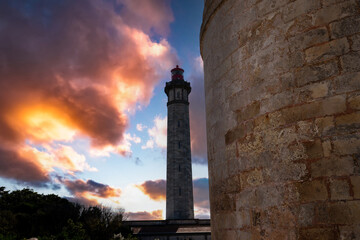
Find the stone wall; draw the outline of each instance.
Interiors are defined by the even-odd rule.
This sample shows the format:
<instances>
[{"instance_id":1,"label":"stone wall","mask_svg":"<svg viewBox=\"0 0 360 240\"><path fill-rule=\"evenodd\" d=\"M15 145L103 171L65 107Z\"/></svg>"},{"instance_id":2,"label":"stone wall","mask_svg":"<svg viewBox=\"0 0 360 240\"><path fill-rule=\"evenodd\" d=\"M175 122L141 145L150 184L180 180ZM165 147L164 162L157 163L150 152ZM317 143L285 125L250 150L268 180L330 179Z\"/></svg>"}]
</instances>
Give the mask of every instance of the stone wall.
<instances>
[{"instance_id":1,"label":"stone wall","mask_svg":"<svg viewBox=\"0 0 360 240\"><path fill-rule=\"evenodd\" d=\"M360 239L360 46L360 0L206 0L200 40L202 57L204 62L209 172L212 227L212 236L214 240L225 239Z\"/></svg>"}]
</instances>

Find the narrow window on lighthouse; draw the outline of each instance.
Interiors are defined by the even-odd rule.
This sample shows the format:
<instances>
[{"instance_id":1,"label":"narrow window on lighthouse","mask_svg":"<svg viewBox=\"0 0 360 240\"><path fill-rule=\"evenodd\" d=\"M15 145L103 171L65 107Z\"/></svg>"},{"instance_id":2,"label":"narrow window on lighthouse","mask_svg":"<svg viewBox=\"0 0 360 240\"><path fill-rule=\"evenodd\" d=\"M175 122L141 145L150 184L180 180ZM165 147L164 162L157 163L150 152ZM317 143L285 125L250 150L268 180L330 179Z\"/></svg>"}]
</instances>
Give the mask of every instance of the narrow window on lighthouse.
<instances>
[{"instance_id":1,"label":"narrow window on lighthouse","mask_svg":"<svg viewBox=\"0 0 360 240\"><path fill-rule=\"evenodd\" d=\"M181 172L181 168L179 163L178 169L180 173Z\"/></svg>"},{"instance_id":2,"label":"narrow window on lighthouse","mask_svg":"<svg viewBox=\"0 0 360 240\"><path fill-rule=\"evenodd\" d=\"M178 145L179 150L181 148L181 144L179 140Z\"/></svg>"},{"instance_id":3,"label":"narrow window on lighthouse","mask_svg":"<svg viewBox=\"0 0 360 240\"><path fill-rule=\"evenodd\" d=\"M178 127L180 127L180 121L178 121Z\"/></svg>"},{"instance_id":4,"label":"narrow window on lighthouse","mask_svg":"<svg viewBox=\"0 0 360 240\"><path fill-rule=\"evenodd\" d=\"M181 187L179 187L179 196L181 196Z\"/></svg>"}]
</instances>

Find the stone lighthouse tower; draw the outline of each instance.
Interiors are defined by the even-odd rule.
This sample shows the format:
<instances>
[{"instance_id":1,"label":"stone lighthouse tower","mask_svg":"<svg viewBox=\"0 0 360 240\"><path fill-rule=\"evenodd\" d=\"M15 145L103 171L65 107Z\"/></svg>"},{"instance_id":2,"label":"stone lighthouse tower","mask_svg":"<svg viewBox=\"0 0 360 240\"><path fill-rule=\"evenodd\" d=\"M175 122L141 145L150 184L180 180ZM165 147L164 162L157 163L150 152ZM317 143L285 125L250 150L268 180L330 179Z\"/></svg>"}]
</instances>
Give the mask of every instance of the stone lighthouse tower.
<instances>
[{"instance_id":1,"label":"stone lighthouse tower","mask_svg":"<svg viewBox=\"0 0 360 240\"><path fill-rule=\"evenodd\" d=\"M185 81L183 76L184 70L176 66L177 67L171 70L172 76L172 80L167 82L164 90L168 97L167 108L168 106L168 119L167 142L167 176L166 199L166 219L194 219L193 198L192 175L190 139L189 116L189 105L188 96L191 91L190 83Z\"/></svg>"}]
</instances>

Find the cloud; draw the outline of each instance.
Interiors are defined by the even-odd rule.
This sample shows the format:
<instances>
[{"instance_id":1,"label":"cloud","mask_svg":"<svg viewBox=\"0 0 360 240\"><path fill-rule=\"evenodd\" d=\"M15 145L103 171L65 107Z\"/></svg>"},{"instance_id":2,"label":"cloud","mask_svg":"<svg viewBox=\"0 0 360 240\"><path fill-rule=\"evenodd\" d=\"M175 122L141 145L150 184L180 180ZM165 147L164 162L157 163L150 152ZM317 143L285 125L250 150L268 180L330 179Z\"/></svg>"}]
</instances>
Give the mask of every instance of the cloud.
<instances>
[{"instance_id":1,"label":"cloud","mask_svg":"<svg viewBox=\"0 0 360 240\"><path fill-rule=\"evenodd\" d=\"M113 188L107 185L103 184L90 180L84 181L80 179L74 180L64 179L60 179L60 182L65 185L66 189L74 196L73 200L83 203L86 203L86 205L91 205L98 204L100 199L103 199L120 197L121 193L120 189Z\"/></svg>"},{"instance_id":2,"label":"cloud","mask_svg":"<svg viewBox=\"0 0 360 240\"><path fill-rule=\"evenodd\" d=\"M136 128L138 131L142 131L147 127L142 124L138 124L137 123Z\"/></svg>"},{"instance_id":3,"label":"cloud","mask_svg":"<svg viewBox=\"0 0 360 240\"><path fill-rule=\"evenodd\" d=\"M170 6L170 0L149 0L145 1L141 0L118 0L122 3L127 7L122 10L121 15L123 15L126 23L133 27L139 28L149 34L153 31L154 32L161 35L166 35L170 32L169 25L163 23L171 23L174 19Z\"/></svg>"},{"instance_id":4,"label":"cloud","mask_svg":"<svg viewBox=\"0 0 360 240\"><path fill-rule=\"evenodd\" d=\"M152 128L148 129L148 134L150 139L146 142L146 144L142 146L142 149L153 148L155 147L155 145L160 148L165 149L167 145L167 117L161 118L160 116L156 116L154 119L154 125Z\"/></svg>"},{"instance_id":5,"label":"cloud","mask_svg":"<svg viewBox=\"0 0 360 240\"><path fill-rule=\"evenodd\" d=\"M209 198L209 185L208 178L199 178L193 180L193 187L194 203L195 207L206 209L210 209ZM146 181L142 184L136 185L145 195L149 196L152 200L159 201L166 200L166 180L162 179L157 180L150 180Z\"/></svg>"},{"instance_id":6,"label":"cloud","mask_svg":"<svg viewBox=\"0 0 360 240\"><path fill-rule=\"evenodd\" d=\"M19 155L18 151L7 148L3 148L0 145L0 175L4 177L12 179L23 182L29 183L36 186L41 185L45 183L50 179L46 169L43 168L43 166L32 159L25 156Z\"/></svg>"},{"instance_id":7,"label":"cloud","mask_svg":"<svg viewBox=\"0 0 360 240\"><path fill-rule=\"evenodd\" d=\"M112 152L127 155L131 153L131 142L139 143L139 139L125 134L128 123L128 115L134 113L138 105L147 105L152 97L154 87L175 63L177 58L169 43L163 38L158 41L153 41L149 34L159 34L166 36L172 16L168 1L148 1L138 6L132 1L81 1L18 0L20 1L0 1L0 13L2 20L0 26L0 80L0 148L5 153L0 158L0 162L3 166L0 171L2 177L31 182L49 180L48 175L56 166L68 172L92 170L86 163L86 159L66 146L60 147L56 143L69 144L79 137L90 138L92 150L103 153ZM55 160L60 160L61 164L54 164ZM154 12L143 13L149 10Z\"/></svg>"},{"instance_id":8,"label":"cloud","mask_svg":"<svg viewBox=\"0 0 360 240\"><path fill-rule=\"evenodd\" d=\"M90 167L88 163L86 161L85 156L76 152L72 147L68 146L60 145L60 147L54 150L49 150L54 152L55 157L52 158L52 162L50 164L51 167L57 167L61 168L65 171L67 171L70 173L78 172L83 172L84 170L93 171L97 171L97 169L93 167ZM47 163L43 163L44 166Z\"/></svg>"},{"instance_id":9,"label":"cloud","mask_svg":"<svg viewBox=\"0 0 360 240\"><path fill-rule=\"evenodd\" d=\"M59 144L47 145L40 149L33 146L23 144L15 149L9 146L5 148L0 147L0 175L7 178L13 179L19 182L23 182L35 186L39 185L46 186L45 183L51 181L50 173L55 171L55 168L62 169L65 173L73 175L77 172L90 171L97 171L97 169L90 166L87 163L84 155L77 153L72 147Z\"/></svg>"},{"instance_id":10,"label":"cloud","mask_svg":"<svg viewBox=\"0 0 360 240\"><path fill-rule=\"evenodd\" d=\"M150 180L145 182L140 185L137 185L137 186L144 194L148 196L153 200L157 201L166 200L166 180L160 179L161 180L156 180L154 181Z\"/></svg>"},{"instance_id":11,"label":"cloud","mask_svg":"<svg viewBox=\"0 0 360 240\"><path fill-rule=\"evenodd\" d=\"M203 164L207 164L207 153L206 130L205 107L204 79L203 66L203 62L200 56L195 58L193 64L192 63L193 68L189 77L189 81L191 82L192 91L189 97L190 105L189 104L190 116L190 125L191 143L191 147L193 159L193 163Z\"/></svg>"},{"instance_id":12,"label":"cloud","mask_svg":"<svg viewBox=\"0 0 360 240\"><path fill-rule=\"evenodd\" d=\"M193 185L194 203L195 207L208 209L210 208L209 197L209 183L208 178L199 178L193 180Z\"/></svg>"},{"instance_id":13,"label":"cloud","mask_svg":"<svg viewBox=\"0 0 360 240\"><path fill-rule=\"evenodd\" d=\"M125 214L128 218L128 220L159 220L163 219L163 211L161 210L154 210L156 211L149 212L145 211L137 212L128 212Z\"/></svg>"}]
</instances>

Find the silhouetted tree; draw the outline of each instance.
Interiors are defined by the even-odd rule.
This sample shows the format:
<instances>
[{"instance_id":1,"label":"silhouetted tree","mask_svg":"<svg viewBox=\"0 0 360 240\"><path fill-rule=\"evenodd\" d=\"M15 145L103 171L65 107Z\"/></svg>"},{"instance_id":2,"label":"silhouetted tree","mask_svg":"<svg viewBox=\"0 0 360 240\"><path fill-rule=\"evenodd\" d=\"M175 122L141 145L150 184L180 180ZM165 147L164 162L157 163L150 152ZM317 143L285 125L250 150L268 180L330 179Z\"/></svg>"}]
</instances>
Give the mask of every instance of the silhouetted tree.
<instances>
[{"instance_id":1,"label":"silhouetted tree","mask_svg":"<svg viewBox=\"0 0 360 240\"><path fill-rule=\"evenodd\" d=\"M26 189L9 192L4 187L0 187L0 240L11 240L37 237L41 240L82 240L113 239L114 234L121 233L124 237L131 233L130 229L123 226L123 211L115 212L108 208L101 206L92 206L86 207L70 202L66 199L60 197L53 194L47 195L37 193L30 189Z\"/></svg>"}]
</instances>

